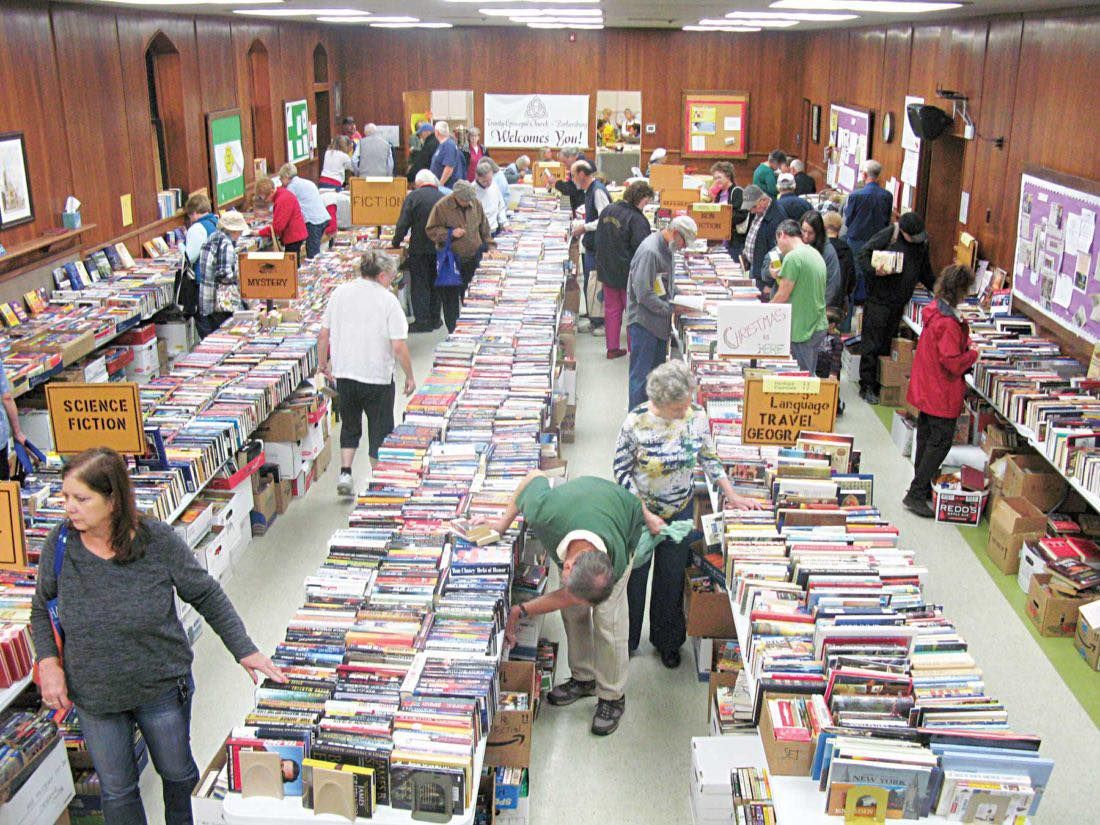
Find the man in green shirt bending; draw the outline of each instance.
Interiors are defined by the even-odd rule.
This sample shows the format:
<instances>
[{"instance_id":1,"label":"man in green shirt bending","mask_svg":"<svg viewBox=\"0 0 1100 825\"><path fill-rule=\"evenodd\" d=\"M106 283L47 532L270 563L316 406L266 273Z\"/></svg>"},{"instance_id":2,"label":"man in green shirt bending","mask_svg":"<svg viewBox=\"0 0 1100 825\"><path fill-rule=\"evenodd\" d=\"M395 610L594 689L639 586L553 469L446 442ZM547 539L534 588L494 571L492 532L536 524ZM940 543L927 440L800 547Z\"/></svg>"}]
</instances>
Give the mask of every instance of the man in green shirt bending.
<instances>
[{"instance_id":1,"label":"man in green shirt bending","mask_svg":"<svg viewBox=\"0 0 1100 825\"><path fill-rule=\"evenodd\" d=\"M800 369L815 374L818 351L828 327L825 311L825 289L827 274L824 258L814 247L803 242L798 223L790 219L782 221L776 231L776 244L782 256L782 265L776 277L778 285L771 303L787 303L791 305L791 355L798 363Z\"/></svg>"},{"instance_id":2,"label":"man in green shirt bending","mask_svg":"<svg viewBox=\"0 0 1100 825\"><path fill-rule=\"evenodd\" d=\"M769 153L768 158L759 165L754 171L752 183L757 186L774 200L778 197L777 182L777 171L788 162L784 151L776 149Z\"/></svg>"},{"instance_id":3,"label":"man in green shirt bending","mask_svg":"<svg viewBox=\"0 0 1100 825\"><path fill-rule=\"evenodd\" d=\"M522 618L560 610L568 641L568 657L571 677L548 693L550 703L559 707L596 694L598 702L591 729L595 735L608 735L616 730L625 708L625 685L627 680L629 620L627 600L627 584L634 552L646 528L641 501L613 481L592 477L581 477L552 488L543 473L533 472L525 478L496 529L503 534L521 512L530 531L538 538L561 570L562 588L511 608L506 629L506 641L514 645L517 624Z\"/></svg>"}]
</instances>

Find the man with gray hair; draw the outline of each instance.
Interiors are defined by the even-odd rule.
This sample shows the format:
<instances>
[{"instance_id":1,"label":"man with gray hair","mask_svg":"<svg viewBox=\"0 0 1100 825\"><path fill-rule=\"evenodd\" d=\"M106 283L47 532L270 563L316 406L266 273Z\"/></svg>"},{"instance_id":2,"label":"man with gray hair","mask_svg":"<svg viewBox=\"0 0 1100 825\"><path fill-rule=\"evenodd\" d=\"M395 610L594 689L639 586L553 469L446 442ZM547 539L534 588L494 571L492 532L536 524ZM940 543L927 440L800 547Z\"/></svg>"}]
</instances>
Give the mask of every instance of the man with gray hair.
<instances>
[{"instance_id":1,"label":"man with gray hair","mask_svg":"<svg viewBox=\"0 0 1100 825\"><path fill-rule=\"evenodd\" d=\"M465 292L480 262L483 253L492 242L492 234L483 209L477 198L475 185L461 178L454 182L453 192L440 199L431 210L425 232L439 251L449 242L458 259L461 275L461 286L436 287L441 297L445 324L449 332L454 331Z\"/></svg>"},{"instance_id":2,"label":"man with gray hair","mask_svg":"<svg viewBox=\"0 0 1100 825\"><path fill-rule=\"evenodd\" d=\"M312 258L319 254L324 233L330 222L331 216L321 200L319 189L313 181L300 177L294 163L286 163L279 170L278 175L283 186L296 197L299 203L306 226L307 233L306 244L306 258Z\"/></svg>"},{"instance_id":3,"label":"man with gray hair","mask_svg":"<svg viewBox=\"0 0 1100 825\"><path fill-rule=\"evenodd\" d=\"M777 199L777 204L784 213L786 218L801 222L802 217L813 208L809 202L799 196L796 191L796 183L795 176L789 172L779 173L777 180L777 187L779 195Z\"/></svg>"},{"instance_id":4,"label":"man with gray hair","mask_svg":"<svg viewBox=\"0 0 1100 825\"><path fill-rule=\"evenodd\" d=\"M795 158L790 160L789 167L795 179L795 191L799 196L816 193L816 182L813 177L806 173L803 162L799 159Z\"/></svg>"},{"instance_id":5,"label":"man with gray hair","mask_svg":"<svg viewBox=\"0 0 1100 825\"><path fill-rule=\"evenodd\" d=\"M678 216L664 229L649 236L638 247L631 261L628 278L626 317L630 347L629 366L629 390L628 411L645 401L645 384L649 373L666 360L673 316L682 310L671 303L674 293L673 277L674 252L682 250L696 240L698 230L695 221L687 216Z\"/></svg>"},{"instance_id":6,"label":"man with gray hair","mask_svg":"<svg viewBox=\"0 0 1100 825\"><path fill-rule=\"evenodd\" d=\"M393 150L388 141L379 133L376 124L369 123L364 126L362 139L359 141L357 162L358 174L362 177L392 177L394 168Z\"/></svg>"},{"instance_id":7,"label":"man with gray hair","mask_svg":"<svg viewBox=\"0 0 1100 825\"><path fill-rule=\"evenodd\" d=\"M441 314L441 298L435 287L436 269L436 247L425 231L433 208L445 196L438 188L438 181L428 169L418 171L415 180L415 189L406 195L392 241L392 247L399 247L408 233L409 239L407 254L411 285L411 302L415 321L410 327L411 332L430 332L442 326Z\"/></svg>"},{"instance_id":8,"label":"man with gray hair","mask_svg":"<svg viewBox=\"0 0 1100 825\"><path fill-rule=\"evenodd\" d=\"M440 120L435 123L435 135L439 144L432 157L429 168L438 179L441 186L450 188L454 187L456 181L464 180L466 170L463 155L451 134L449 124L445 121Z\"/></svg>"},{"instance_id":9,"label":"man with gray hair","mask_svg":"<svg viewBox=\"0 0 1100 825\"><path fill-rule=\"evenodd\" d=\"M860 251L869 239L890 224L893 211L893 196L878 183L882 168L878 161L868 159L861 165L861 178L863 185L848 195L844 211L845 223L847 227L846 239L852 250L854 258L858 261ZM858 282L854 298L858 303L862 303L865 297L864 274L857 265Z\"/></svg>"},{"instance_id":10,"label":"man with gray hair","mask_svg":"<svg viewBox=\"0 0 1100 825\"><path fill-rule=\"evenodd\" d=\"M504 169L504 174L506 179L509 184L515 184L519 182L522 177L532 165L529 156L525 155L521 155L512 163L507 165Z\"/></svg>"},{"instance_id":11,"label":"man with gray hair","mask_svg":"<svg viewBox=\"0 0 1100 825\"><path fill-rule=\"evenodd\" d=\"M542 544L560 569L561 588L511 608L505 632L507 642L514 645L518 623L525 618L560 610L567 638L570 679L551 690L547 697L551 705L564 706L595 694L599 699L590 730L597 735L608 735L616 730L625 708L625 688L627 679L629 619L627 601L627 585L634 555L646 529L641 500L610 480L583 476L552 488L545 475L535 470L524 479L496 528L502 535L521 513L527 527Z\"/></svg>"},{"instance_id":12,"label":"man with gray hair","mask_svg":"<svg viewBox=\"0 0 1100 825\"><path fill-rule=\"evenodd\" d=\"M744 268L767 296L774 284L764 266L768 254L775 244L775 233L779 224L785 217L783 212L776 203L759 186L752 184L744 188L742 207L750 213L752 220L747 233L741 256Z\"/></svg>"}]
</instances>

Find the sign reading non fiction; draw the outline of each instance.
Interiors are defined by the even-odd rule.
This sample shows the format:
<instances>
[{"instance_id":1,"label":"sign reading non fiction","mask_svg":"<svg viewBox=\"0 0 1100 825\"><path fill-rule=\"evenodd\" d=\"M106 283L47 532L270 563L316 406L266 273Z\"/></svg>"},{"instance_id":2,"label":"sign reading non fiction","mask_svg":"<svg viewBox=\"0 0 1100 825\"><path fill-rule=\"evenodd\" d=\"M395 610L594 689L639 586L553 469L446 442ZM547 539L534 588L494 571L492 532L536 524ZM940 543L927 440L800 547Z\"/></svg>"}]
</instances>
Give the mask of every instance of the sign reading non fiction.
<instances>
[{"instance_id":1,"label":"sign reading non fiction","mask_svg":"<svg viewBox=\"0 0 1100 825\"><path fill-rule=\"evenodd\" d=\"M746 380L742 425L742 443L749 445L770 444L790 446L795 444L800 431L832 432L834 428L838 394L838 382L834 379L820 380L816 392L767 391L763 377L754 377ZM802 388L796 384L793 389L797 390ZM781 391L788 388L780 386Z\"/></svg>"},{"instance_id":2,"label":"sign reading non fiction","mask_svg":"<svg viewBox=\"0 0 1100 825\"><path fill-rule=\"evenodd\" d=\"M50 422L56 451L62 454L76 454L93 447L105 446L124 454L144 455L147 450L138 384L134 383L100 383L86 384L62 382L49 382L45 389Z\"/></svg>"},{"instance_id":3,"label":"sign reading non fiction","mask_svg":"<svg viewBox=\"0 0 1100 825\"><path fill-rule=\"evenodd\" d=\"M357 226L373 226L392 225L397 223L407 190L406 178L368 177L366 178L352 178L350 182L351 212L351 223Z\"/></svg>"},{"instance_id":4,"label":"sign reading non fiction","mask_svg":"<svg viewBox=\"0 0 1100 825\"><path fill-rule=\"evenodd\" d=\"M717 354L721 356L760 357L787 357L790 352L791 324L791 306L787 304L760 303L751 301L729 302L717 304L718 330Z\"/></svg>"},{"instance_id":5,"label":"sign reading non fiction","mask_svg":"<svg viewBox=\"0 0 1100 825\"><path fill-rule=\"evenodd\" d=\"M239 287L241 297L246 300L290 300L297 297L297 255L292 252L252 252L240 259L239 268Z\"/></svg>"},{"instance_id":6,"label":"sign reading non fiction","mask_svg":"<svg viewBox=\"0 0 1100 825\"><path fill-rule=\"evenodd\" d=\"M729 204L705 203L697 203L692 205L690 215L695 221L697 225L699 238L714 241L728 241L732 234L732 209Z\"/></svg>"},{"instance_id":7,"label":"sign reading non fiction","mask_svg":"<svg viewBox=\"0 0 1100 825\"><path fill-rule=\"evenodd\" d=\"M5 481L0 483L0 568L5 569L25 568L27 564L24 525L21 503L21 489L18 482Z\"/></svg>"},{"instance_id":8,"label":"sign reading non fiction","mask_svg":"<svg viewBox=\"0 0 1100 825\"><path fill-rule=\"evenodd\" d=\"M484 145L490 148L583 146L591 145L588 132L589 120L589 95L560 95L528 94L524 95L486 94L484 98Z\"/></svg>"}]
</instances>

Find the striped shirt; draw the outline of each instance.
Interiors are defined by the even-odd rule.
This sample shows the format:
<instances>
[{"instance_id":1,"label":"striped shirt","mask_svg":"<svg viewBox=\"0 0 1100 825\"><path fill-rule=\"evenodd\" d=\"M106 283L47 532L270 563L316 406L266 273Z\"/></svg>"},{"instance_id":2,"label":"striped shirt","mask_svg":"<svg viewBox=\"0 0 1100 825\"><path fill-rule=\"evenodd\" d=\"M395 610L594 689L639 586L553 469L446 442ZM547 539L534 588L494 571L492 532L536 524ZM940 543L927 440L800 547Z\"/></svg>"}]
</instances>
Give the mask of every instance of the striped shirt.
<instances>
[{"instance_id":1,"label":"striped shirt","mask_svg":"<svg viewBox=\"0 0 1100 825\"><path fill-rule=\"evenodd\" d=\"M690 502L693 492L693 477L696 466L701 465L712 485L727 475L715 452L706 414L702 408L693 404L683 418L668 420L657 415L646 401L627 415L619 435L613 466L614 475L618 483L640 498L652 513L666 519L681 511Z\"/></svg>"},{"instance_id":2,"label":"striped shirt","mask_svg":"<svg viewBox=\"0 0 1100 825\"><path fill-rule=\"evenodd\" d=\"M199 270L202 274L199 286L199 314L206 317L217 310L216 300L219 284L237 283L238 273L238 261L234 242L222 231L218 230L207 239L200 252L200 265Z\"/></svg>"}]
</instances>

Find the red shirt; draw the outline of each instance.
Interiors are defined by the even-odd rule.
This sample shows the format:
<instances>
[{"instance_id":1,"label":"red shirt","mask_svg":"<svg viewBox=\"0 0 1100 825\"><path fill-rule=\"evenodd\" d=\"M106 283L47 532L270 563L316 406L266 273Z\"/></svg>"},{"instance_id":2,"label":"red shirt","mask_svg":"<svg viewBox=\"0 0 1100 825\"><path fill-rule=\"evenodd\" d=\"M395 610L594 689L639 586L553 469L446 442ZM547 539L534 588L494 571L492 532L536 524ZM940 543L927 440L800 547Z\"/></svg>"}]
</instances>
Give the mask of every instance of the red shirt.
<instances>
[{"instance_id":1,"label":"red shirt","mask_svg":"<svg viewBox=\"0 0 1100 825\"><path fill-rule=\"evenodd\" d=\"M483 144L475 147L471 144L468 167L466 173L466 179L471 182L475 181L476 175L476 168L478 163L481 158L486 156Z\"/></svg>"},{"instance_id":2,"label":"red shirt","mask_svg":"<svg viewBox=\"0 0 1100 825\"><path fill-rule=\"evenodd\" d=\"M957 418L962 412L966 385L963 377L978 359L978 353L970 347L968 326L953 315L945 313L937 299L923 309L922 316L922 330L916 349L907 395L908 402L927 414L944 418Z\"/></svg>"},{"instance_id":3,"label":"red shirt","mask_svg":"<svg viewBox=\"0 0 1100 825\"><path fill-rule=\"evenodd\" d=\"M258 234L265 237L269 237L273 228L278 239L283 246L297 242L306 240L308 235L300 205L296 197L284 187L280 187L274 190L272 224L260 229Z\"/></svg>"}]
</instances>

